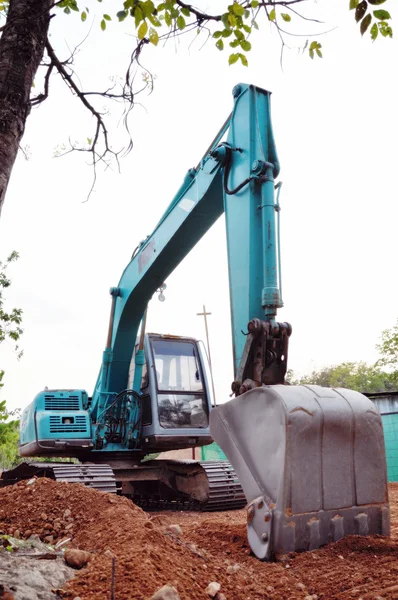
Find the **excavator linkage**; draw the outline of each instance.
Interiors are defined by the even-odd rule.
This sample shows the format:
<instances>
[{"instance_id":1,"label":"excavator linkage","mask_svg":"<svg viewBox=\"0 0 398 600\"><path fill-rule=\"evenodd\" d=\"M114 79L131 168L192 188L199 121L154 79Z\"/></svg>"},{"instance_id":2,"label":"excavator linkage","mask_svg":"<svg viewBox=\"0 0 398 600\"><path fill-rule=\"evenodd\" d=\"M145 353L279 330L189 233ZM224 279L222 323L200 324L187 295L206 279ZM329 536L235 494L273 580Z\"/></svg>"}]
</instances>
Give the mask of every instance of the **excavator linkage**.
<instances>
[{"instance_id":1,"label":"excavator linkage","mask_svg":"<svg viewBox=\"0 0 398 600\"><path fill-rule=\"evenodd\" d=\"M350 534L365 535L378 534L389 535L390 527L386 463L381 417L373 402L358 392L344 389L328 389L317 386L274 385L253 389L214 409L211 414L210 429L213 438L222 449L233 466L247 498L247 532L252 551L259 559L280 558L288 553L315 549Z\"/></svg>"}]
</instances>

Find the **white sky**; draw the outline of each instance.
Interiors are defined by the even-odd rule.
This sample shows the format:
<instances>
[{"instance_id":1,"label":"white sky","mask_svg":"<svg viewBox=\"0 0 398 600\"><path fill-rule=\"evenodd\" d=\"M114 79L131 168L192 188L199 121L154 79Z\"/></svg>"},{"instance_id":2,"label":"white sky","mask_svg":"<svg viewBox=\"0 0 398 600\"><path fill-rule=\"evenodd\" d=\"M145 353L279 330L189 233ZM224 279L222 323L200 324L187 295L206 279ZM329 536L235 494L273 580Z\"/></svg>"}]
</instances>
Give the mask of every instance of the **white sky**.
<instances>
[{"instance_id":1,"label":"white sky","mask_svg":"<svg viewBox=\"0 0 398 600\"><path fill-rule=\"evenodd\" d=\"M345 1L324 0L314 6L337 30L323 39L324 60L313 60L287 52L283 73L279 66L279 40L263 26L256 39L248 68L227 65L227 52L218 52L211 42L200 51L195 43L189 51L187 42L145 49L144 65L157 75L152 96L142 95L130 121L135 150L122 162L122 174L110 170L100 175L92 198L84 204L92 173L81 155L53 159L54 148L68 139L84 139L91 134L92 121L74 98L54 76L50 99L30 115L23 143L31 146L31 160L17 159L0 223L0 255L3 259L14 248L22 255L10 271L13 283L7 295L8 307L17 306L24 310L23 358L18 362L6 342L0 348L0 365L6 371L3 395L11 407L25 407L44 386L84 388L92 394L106 338L110 305L109 287L116 285L137 243L150 233L179 186L187 169L197 163L232 107L231 89L241 80L273 91L272 113L275 138L281 164L282 244L284 307L279 316L293 324L289 366L299 372L327 364L351 360L375 361L375 345L382 330L393 325L398 316L396 272L398 95L396 77L397 41L362 39ZM204 304L212 313L209 323L217 402L227 401L233 375L224 223L221 219L167 281L166 302L151 301L147 330L204 338L204 319L196 316ZM97 20L77 59L80 81L95 89L110 75L122 75L133 41L126 25L110 24L106 33L100 32ZM76 17L59 15L52 22L52 43L63 55L64 39L71 46L82 39L90 27ZM90 3L90 7L114 14L114 2ZM121 142L123 133L121 125L115 139Z\"/></svg>"}]
</instances>

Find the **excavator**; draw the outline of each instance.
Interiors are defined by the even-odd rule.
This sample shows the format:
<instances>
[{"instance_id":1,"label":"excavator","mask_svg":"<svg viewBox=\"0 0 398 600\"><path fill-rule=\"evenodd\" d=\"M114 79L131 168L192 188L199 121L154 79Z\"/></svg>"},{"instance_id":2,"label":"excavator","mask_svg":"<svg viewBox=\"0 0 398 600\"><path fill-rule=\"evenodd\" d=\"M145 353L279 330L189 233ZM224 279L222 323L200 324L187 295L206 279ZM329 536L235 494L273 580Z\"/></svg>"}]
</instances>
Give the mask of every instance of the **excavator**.
<instances>
[{"instance_id":1,"label":"excavator","mask_svg":"<svg viewBox=\"0 0 398 600\"><path fill-rule=\"evenodd\" d=\"M389 534L390 524L386 464L381 417L372 400L353 390L288 385L286 380L288 349L292 328L289 323L276 321L277 310L282 307L281 281L279 164L270 116L270 93L253 85L239 84L233 88L233 109L196 168L189 170L176 194L150 236L138 245L118 284L110 290L111 306L106 345L93 395L79 389L43 389L21 414L20 456L49 458L48 462L27 462L1 476L3 486L37 474L64 481L79 482L101 490L125 495L144 508L184 508L206 510L221 510L246 507L248 540L253 553L262 560L317 548L348 535ZM191 338L146 332L147 304L177 266L223 213L226 223L234 366L233 399L214 407L209 363L203 343ZM210 444L214 439L229 460L213 462L167 460L150 456L155 453ZM50 462L51 457L76 459L72 462Z\"/></svg>"}]
</instances>

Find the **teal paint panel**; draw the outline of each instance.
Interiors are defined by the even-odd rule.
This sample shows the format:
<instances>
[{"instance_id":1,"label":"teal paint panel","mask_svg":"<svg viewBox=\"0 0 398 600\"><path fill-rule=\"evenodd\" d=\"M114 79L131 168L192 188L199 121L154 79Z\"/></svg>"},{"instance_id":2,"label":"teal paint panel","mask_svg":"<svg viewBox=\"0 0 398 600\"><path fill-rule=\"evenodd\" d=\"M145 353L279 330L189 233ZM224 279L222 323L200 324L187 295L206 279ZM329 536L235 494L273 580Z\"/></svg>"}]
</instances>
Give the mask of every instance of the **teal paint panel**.
<instances>
[{"instance_id":1,"label":"teal paint panel","mask_svg":"<svg viewBox=\"0 0 398 600\"><path fill-rule=\"evenodd\" d=\"M209 461L228 460L226 456L219 446L215 443L210 444L201 448L201 460L205 461Z\"/></svg>"},{"instance_id":2,"label":"teal paint panel","mask_svg":"<svg viewBox=\"0 0 398 600\"><path fill-rule=\"evenodd\" d=\"M389 414L387 415L382 415L382 419L384 434L387 467L388 481L393 482L398 482L398 414Z\"/></svg>"}]
</instances>

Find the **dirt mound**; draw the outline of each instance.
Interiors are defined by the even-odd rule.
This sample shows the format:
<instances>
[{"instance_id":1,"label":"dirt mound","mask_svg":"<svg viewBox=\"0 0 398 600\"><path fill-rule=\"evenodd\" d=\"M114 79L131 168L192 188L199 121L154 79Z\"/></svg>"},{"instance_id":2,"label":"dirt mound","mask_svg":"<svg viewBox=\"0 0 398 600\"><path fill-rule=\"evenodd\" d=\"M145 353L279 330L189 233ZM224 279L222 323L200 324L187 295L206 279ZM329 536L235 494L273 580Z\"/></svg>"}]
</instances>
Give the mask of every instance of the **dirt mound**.
<instances>
[{"instance_id":1,"label":"dirt mound","mask_svg":"<svg viewBox=\"0 0 398 600\"><path fill-rule=\"evenodd\" d=\"M73 537L82 529L99 520L105 512L116 504L119 510L123 508L137 522L146 520L145 513L125 498L117 498L97 491L78 484L57 483L51 480L42 478L38 479L33 478L30 483L22 482L15 485L0 489L0 532L13 535L17 532L16 537L27 538L33 533L38 534L42 540L51 542L50 537L55 542L67 537Z\"/></svg>"},{"instance_id":2,"label":"dirt mound","mask_svg":"<svg viewBox=\"0 0 398 600\"><path fill-rule=\"evenodd\" d=\"M25 482L0 490L0 531L26 536L30 532L37 533L44 539L50 535L55 540L72 537L70 545L93 553L93 559L65 587L64 597L79 597L83 600L110 598L113 558L115 566L115 600L147 600L162 586L168 584L176 588L182 600L202 600L209 597L205 591L210 582L221 583L221 591L228 600L258 600L262 599L285 600L359 599L398 598L398 542L396 537L398 525L398 485L392 485L390 493L394 536L390 539L378 536L371 538L350 537L317 551L292 556L285 563L261 563L251 556L246 538L245 511L209 514L187 513L161 513L148 515L126 499L101 493L76 484L59 483L40 478L29 485ZM173 533L167 529L170 524L179 524L183 533Z\"/></svg>"}]
</instances>

